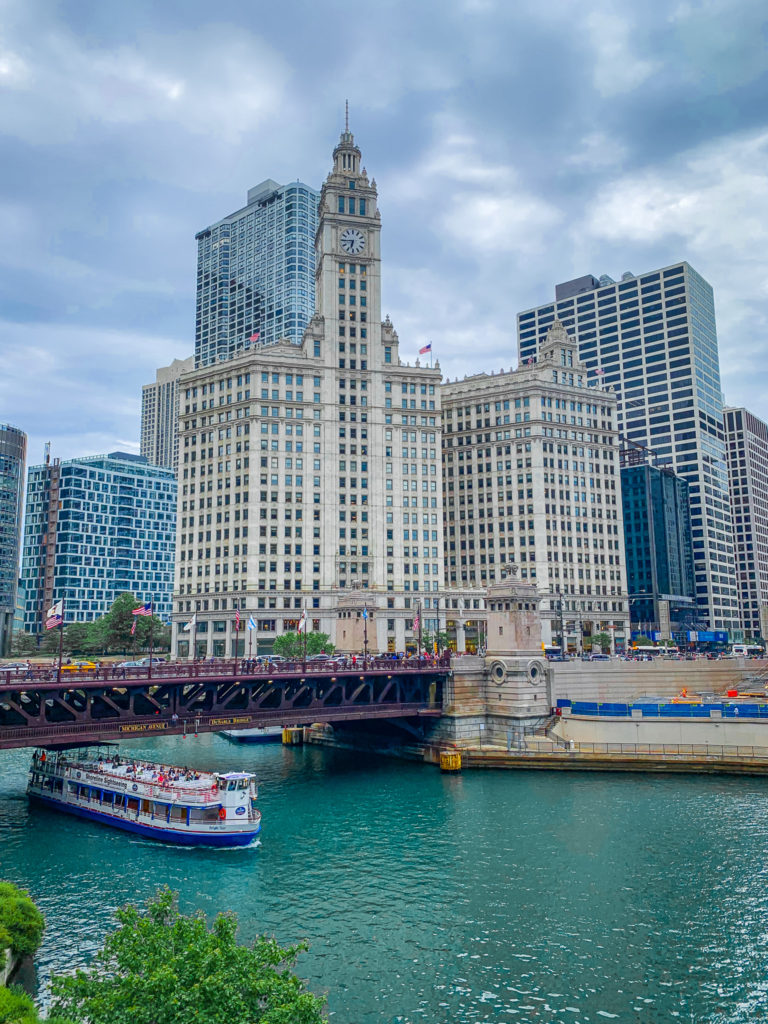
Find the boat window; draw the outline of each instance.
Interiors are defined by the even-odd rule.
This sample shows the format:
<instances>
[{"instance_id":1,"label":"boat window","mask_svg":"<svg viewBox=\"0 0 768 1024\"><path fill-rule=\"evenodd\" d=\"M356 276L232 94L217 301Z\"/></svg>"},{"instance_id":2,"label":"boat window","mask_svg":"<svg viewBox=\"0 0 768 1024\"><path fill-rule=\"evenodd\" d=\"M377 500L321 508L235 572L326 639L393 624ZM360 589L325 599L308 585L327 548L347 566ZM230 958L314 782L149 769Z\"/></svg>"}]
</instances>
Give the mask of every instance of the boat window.
<instances>
[{"instance_id":1,"label":"boat window","mask_svg":"<svg viewBox=\"0 0 768 1024\"><path fill-rule=\"evenodd\" d=\"M238 789L246 789L248 784L247 779L242 779L244 780L240 780L238 785Z\"/></svg>"},{"instance_id":2,"label":"boat window","mask_svg":"<svg viewBox=\"0 0 768 1024\"><path fill-rule=\"evenodd\" d=\"M237 787L237 783L234 781L230 781L227 787L229 791L234 791Z\"/></svg>"}]
</instances>

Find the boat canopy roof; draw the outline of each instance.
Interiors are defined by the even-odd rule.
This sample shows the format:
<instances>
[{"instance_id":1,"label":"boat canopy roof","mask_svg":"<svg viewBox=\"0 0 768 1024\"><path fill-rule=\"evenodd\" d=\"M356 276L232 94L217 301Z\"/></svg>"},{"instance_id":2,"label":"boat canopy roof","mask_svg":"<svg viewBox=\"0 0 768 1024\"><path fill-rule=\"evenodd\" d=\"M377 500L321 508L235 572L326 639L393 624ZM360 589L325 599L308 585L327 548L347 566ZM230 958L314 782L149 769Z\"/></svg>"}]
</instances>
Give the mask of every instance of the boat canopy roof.
<instances>
[{"instance_id":1,"label":"boat canopy roof","mask_svg":"<svg viewBox=\"0 0 768 1024\"><path fill-rule=\"evenodd\" d=\"M228 780L232 780L247 779L252 777L252 773L236 772L230 772L228 773L217 773L218 777Z\"/></svg>"}]
</instances>

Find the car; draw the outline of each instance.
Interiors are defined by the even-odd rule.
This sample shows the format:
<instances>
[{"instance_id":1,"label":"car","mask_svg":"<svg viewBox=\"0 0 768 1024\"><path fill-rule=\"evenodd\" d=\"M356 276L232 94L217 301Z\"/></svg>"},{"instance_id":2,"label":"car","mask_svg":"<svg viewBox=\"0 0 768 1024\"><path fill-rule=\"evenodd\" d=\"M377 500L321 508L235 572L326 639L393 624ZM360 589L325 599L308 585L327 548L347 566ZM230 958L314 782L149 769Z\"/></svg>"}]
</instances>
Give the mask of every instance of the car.
<instances>
[{"instance_id":1,"label":"car","mask_svg":"<svg viewBox=\"0 0 768 1024\"><path fill-rule=\"evenodd\" d=\"M79 661L77 662L68 662L61 665L61 671L66 672L79 673L93 671L97 671L97 666L94 662L88 661Z\"/></svg>"},{"instance_id":2,"label":"car","mask_svg":"<svg viewBox=\"0 0 768 1024\"><path fill-rule=\"evenodd\" d=\"M0 666L0 672L13 672L26 671L28 667L26 663L9 663Z\"/></svg>"},{"instance_id":3,"label":"car","mask_svg":"<svg viewBox=\"0 0 768 1024\"><path fill-rule=\"evenodd\" d=\"M610 655L602 653L595 654L590 654L590 661L611 661Z\"/></svg>"},{"instance_id":4,"label":"car","mask_svg":"<svg viewBox=\"0 0 768 1024\"><path fill-rule=\"evenodd\" d=\"M128 668L134 668L143 667L144 663L138 660L127 660L122 662L118 663L116 667L121 669Z\"/></svg>"},{"instance_id":5,"label":"car","mask_svg":"<svg viewBox=\"0 0 768 1024\"><path fill-rule=\"evenodd\" d=\"M311 655L307 656L307 661L318 662L331 660L333 656L325 653L320 653Z\"/></svg>"},{"instance_id":6,"label":"car","mask_svg":"<svg viewBox=\"0 0 768 1024\"><path fill-rule=\"evenodd\" d=\"M141 667L145 667L149 666L151 660L152 665L161 664L165 663L166 659L160 656L151 656L145 656L137 661L135 664Z\"/></svg>"}]
</instances>

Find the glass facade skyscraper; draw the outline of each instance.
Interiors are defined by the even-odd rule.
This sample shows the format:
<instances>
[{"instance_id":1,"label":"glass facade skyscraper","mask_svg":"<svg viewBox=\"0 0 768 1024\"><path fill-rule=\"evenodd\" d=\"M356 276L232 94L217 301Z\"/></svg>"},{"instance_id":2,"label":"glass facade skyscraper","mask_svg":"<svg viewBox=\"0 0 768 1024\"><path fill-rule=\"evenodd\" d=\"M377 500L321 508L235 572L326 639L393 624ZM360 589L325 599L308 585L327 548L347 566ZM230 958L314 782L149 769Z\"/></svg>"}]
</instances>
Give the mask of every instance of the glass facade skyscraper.
<instances>
[{"instance_id":1,"label":"glass facade skyscraper","mask_svg":"<svg viewBox=\"0 0 768 1024\"><path fill-rule=\"evenodd\" d=\"M624 465L621 469L621 485L624 521L625 552L632 624L664 632L668 639L670 630L696 629L697 623L688 486L686 482L668 469L646 464Z\"/></svg>"},{"instance_id":2,"label":"glass facade skyscraper","mask_svg":"<svg viewBox=\"0 0 768 1024\"><path fill-rule=\"evenodd\" d=\"M578 338L580 355L593 375L613 387L618 397L618 427L621 437L651 449L688 483L689 491L698 622L712 630L739 628L732 529L724 435L723 414L713 292L711 287L686 261L639 276L626 273L618 283L607 277L596 279L590 275L556 286L555 301L518 313L519 354L522 362L537 355L539 346L556 316Z\"/></svg>"},{"instance_id":3,"label":"glass facade skyscraper","mask_svg":"<svg viewBox=\"0 0 768 1024\"><path fill-rule=\"evenodd\" d=\"M12 635L17 596L22 520L24 474L27 440L26 434L18 428L5 424L0 424L0 656L7 655Z\"/></svg>"},{"instance_id":4,"label":"glass facade skyscraper","mask_svg":"<svg viewBox=\"0 0 768 1024\"><path fill-rule=\"evenodd\" d=\"M65 621L92 622L105 614L119 594L131 591L138 599L154 602L156 614L165 620L170 618L174 563L177 484L172 470L149 465L144 457L119 452L29 467L22 566L25 632L41 633L45 612L54 600L64 599Z\"/></svg>"},{"instance_id":5,"label":"glass facade skyscraper","mask_svg":"<svg viewBox=\"0 0 768 1024\"><path fill-rule=\"evenodd\" d=\"M319 192L300 182L283 185L269 179L248 191L246 206L197 234L198 250L196 300L195 367L204 367L256 345L268 345L285 338L298 345L315 307L315 234L317 229Z\"/></svg>"}]
</instances>

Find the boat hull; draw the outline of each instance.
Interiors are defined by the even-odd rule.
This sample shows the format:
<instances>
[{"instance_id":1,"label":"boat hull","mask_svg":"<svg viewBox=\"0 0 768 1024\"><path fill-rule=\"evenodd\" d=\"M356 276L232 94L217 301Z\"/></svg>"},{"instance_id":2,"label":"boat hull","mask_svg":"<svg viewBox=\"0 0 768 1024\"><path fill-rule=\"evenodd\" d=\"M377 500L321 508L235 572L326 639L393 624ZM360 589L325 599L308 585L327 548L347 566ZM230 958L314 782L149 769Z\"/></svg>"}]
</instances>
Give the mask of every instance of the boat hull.
<instances>
[{"instance_id":1,"label":"boat hull","mask_svg":"<svg viewBox=\"0 0 768 1024\"><path fill-rule=\"evenodd\" d=\"M47 807L107 826L118 828L154 840L185 846L232 847L246 846L256 838L262 828L257 822L252 830L234 833L217 832L217 833L175 830L146 824L140 821L134 821L118 816L55 800L35 792L28 792L30 800Z\"/></svg>"},{"instance_id":2,"label":"boat hull","mask_svg":"<svg viewBox=\"0 0 768 1024\"><path fill-rule=\"evenodd\" d=\"M237 731L231 730L224 731L220 734L225 737L229 742L240 744L252 744L279 743L282 739L282 727L267 727L263 729L249 729Z\"/></svg>"}]
</instances>

